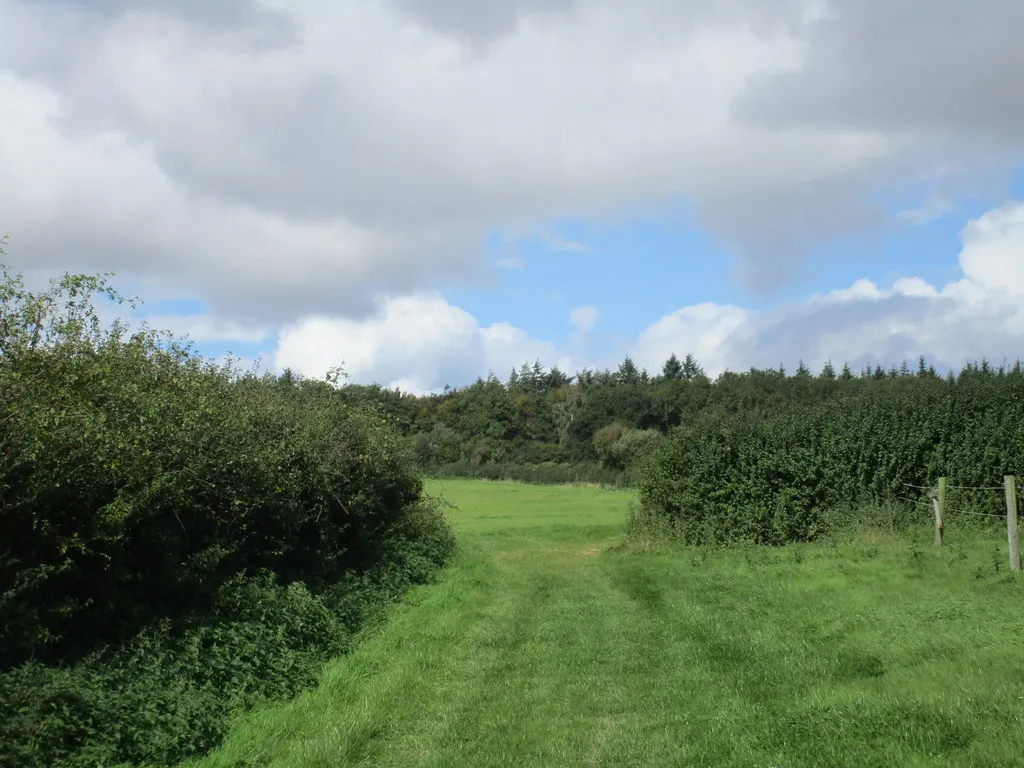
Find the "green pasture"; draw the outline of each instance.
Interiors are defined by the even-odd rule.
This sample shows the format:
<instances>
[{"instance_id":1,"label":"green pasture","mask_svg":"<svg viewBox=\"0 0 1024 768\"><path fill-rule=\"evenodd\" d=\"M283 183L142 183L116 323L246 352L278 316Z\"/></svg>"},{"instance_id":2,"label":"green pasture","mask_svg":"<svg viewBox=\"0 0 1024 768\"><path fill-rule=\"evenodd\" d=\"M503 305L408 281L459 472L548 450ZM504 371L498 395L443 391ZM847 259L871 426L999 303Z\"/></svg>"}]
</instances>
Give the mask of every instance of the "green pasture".
<instances>
[{"instance_id":1,"label":"green pasture","mask_svg":"<svg viewBox=\"0 0 1024 768\"><path fill-rule=\"evenodd\" d=\"M444 481L429 488L445 500L460 543L460 554L435 584L416 588L354 652L328 666L318 687L292 701L240 716L221 750L196 765L212 768L380 766L750 766L1018 766L1024 764L1024 588L1005 568L1005 536L996 529L959 534L950 529L944 549L934 548L926 526L917 534L864 533L849 539L771 549L640 548L625 541L624 529L632 493L583 487L547 487L475 481Z\"/></svg>"}]
</instances>

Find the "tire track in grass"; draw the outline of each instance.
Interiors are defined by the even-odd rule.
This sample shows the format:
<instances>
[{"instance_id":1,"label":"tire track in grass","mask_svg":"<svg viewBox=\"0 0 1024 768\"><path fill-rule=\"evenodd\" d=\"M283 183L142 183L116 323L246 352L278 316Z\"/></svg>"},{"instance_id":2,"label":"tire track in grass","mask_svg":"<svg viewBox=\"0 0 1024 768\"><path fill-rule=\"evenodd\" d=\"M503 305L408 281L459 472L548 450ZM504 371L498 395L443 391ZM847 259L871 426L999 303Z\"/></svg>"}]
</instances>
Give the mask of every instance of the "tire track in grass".
<instances>
[{"instance_id":1,"label":"tire track in grass","mask_svg":"<svg viewBox=\"0 0 1024 768\"><path fill-rule=\"evenodd\" d=\"M531 552L501 552L498 558L502 565L500 577L507 590L501 609L489 620L481 646L487 661L464 689L465 694L451 725L438 738L438 751L467 764L482 765L520 764L517 757L506 763L501 755L532 755L543 764L575 765L576 747L560 736L566 716L577 717L581 706L581 694L591 687L585 672L594 665L588 664L582 640L599 634L590 623L580 623L580 616L593 614L601 599L589 594L593 588L585 563L596 555L592 546L586 551L564 547L538 548Z\"/></svg>"}]
</instances>

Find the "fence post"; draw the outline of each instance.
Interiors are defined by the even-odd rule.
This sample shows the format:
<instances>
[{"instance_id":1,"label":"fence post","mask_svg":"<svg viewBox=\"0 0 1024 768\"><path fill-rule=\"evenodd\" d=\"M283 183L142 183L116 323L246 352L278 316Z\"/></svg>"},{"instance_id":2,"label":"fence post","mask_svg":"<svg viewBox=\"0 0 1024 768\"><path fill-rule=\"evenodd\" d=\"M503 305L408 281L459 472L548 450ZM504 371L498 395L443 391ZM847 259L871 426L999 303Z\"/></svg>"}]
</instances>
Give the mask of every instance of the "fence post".
<instances>
[{"instance_id":1,"label":"fence post","mask_svg":"<svg viewBox=\"0 0 1024 768\"><path fill-rule=\"evenodd\" d=\"M943 523L945 511L947 478L942 476L938 482L938 488L932 498L935 514L935 546L942 546L944 525Z\"/></svg>"},{"instance_id":2,"label":"fence post","mask_svg":"<svg viewBox=\"0 0 1024 768\"><path fill-rule=\"evenodd\" d=\"M1021 571L1021 566L1018 529L1018 508L1015 475L1005 475L1004 480L1005 493L1007 512L1007 530L1009 550L1010 568L1014 571Z\"/></svg>"}]
</instances>

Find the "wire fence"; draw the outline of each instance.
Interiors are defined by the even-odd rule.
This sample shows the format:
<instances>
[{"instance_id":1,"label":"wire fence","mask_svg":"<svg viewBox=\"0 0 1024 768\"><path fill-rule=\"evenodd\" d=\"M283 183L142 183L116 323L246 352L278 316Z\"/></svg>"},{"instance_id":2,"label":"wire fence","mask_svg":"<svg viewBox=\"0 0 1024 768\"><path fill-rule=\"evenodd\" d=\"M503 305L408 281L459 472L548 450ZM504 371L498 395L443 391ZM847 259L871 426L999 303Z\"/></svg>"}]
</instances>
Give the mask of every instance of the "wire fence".
<instances>
[{"instance_id":1,"label":"wire fence","mask_svg":"<svg viewBox=\"0 0 1024 768\"><path fill-rule=\"evenodd\" d=\"M934 508L935 515L935 544L942 547L944 524L945 520L967 516L994 518L1005 521L1007 530L1009 558L1011 571L1021 571L1020 546L1018 528L1018 509L1017 478L1011 475L1006 475L1003 485L994 485L960 486L947 484L947 478L940 478L935 486L924 486L907 483L899 483L903 488L926 492L929 500L915 499L897 493L893 494L896 499L909 504ZM952 508L947 503L948 491L984 492L989 491L1005 491L1006 512L978 511L977 507L993 507L995 500L990 496L973 504L976 509L965 509L958 505Z\"/></svg>"},{"instance_id":2,"label":"wire fence","mask_svg":"<svg viewBox=\"0 0 1024 768\"><path fill-rule=\"evenodd\" d=\"M946 485L947 490L1004 490L1005 486L1001 485L995 486L968 486ZM932 491L937 490L937 486L922 486L905 483L901 483L905 487L920 490Z\"/></svg>"},{"instance_id":3,"label":"wire fence","mask_svg":"<svg viewBox=\"0 0 1024 768\"><path fill-rule=\"evenodd\" d=\"M971 510L945 508L943 512L943 517L947 517L951 511L954 516L961 515L968 515L1003 519L1007 518L1005 513L980 512ZM981 491L1005 491L1005 485L993 486L968 486L946 485L946 490ZM930 501L915 500L904 496L896 495L897 499L907 503L925 506L931 509L934 504ZM902 483L902 487L918 490L933 492L938 492L938 485L930 486L923 486L907 483Z\"/></svg>"}]
</instances>

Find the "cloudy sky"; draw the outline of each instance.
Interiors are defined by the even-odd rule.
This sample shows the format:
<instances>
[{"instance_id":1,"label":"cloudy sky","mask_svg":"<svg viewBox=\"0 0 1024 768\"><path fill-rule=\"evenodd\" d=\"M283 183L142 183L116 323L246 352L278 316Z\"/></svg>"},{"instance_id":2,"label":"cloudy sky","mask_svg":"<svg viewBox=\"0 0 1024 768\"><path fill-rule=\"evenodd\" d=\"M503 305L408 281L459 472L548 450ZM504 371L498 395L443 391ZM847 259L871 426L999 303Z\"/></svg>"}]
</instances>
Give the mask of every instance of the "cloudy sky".
<instances>
[{"instance_id":1,"label":"cloudy sky","mask_svg":"<svg viewBox=\"0 0 1024 768\"><path fill-rule=\"evenodd\" d=\"M0 232L10 233L6 262L34 279L66 271L116 271L118 287L146 299L140 317L192 337L210 357L228 352L318 377L340 362L354 379L428 392L537 359L569 368L613 366L627 354L653 371L672 353L694 353L711 373L755 365L894 362L923 353L941 366L1024 356L1024 45L1024 2L1007 0L377 0L0 0Z\"/></svg>"}]
</instances>

